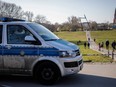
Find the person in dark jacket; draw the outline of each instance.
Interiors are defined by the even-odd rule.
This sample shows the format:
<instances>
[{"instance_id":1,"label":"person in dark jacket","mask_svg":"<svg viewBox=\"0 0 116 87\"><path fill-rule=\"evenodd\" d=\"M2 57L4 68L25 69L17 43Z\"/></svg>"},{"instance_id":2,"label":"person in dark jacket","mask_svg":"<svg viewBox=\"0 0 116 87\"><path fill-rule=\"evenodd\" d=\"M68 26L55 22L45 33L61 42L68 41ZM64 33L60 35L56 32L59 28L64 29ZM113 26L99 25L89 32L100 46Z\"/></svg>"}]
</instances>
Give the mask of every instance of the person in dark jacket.
<instances>
[{"instance_id":1,"label":"person in dark jacket","mask_svg":"<svg viewBox=\"0 0 116 87\"><path fill-rule=\"evenodd\" d=\"M107 40L105 44L106 44L106 49L109 49L109 40Z\"/></svg>"},{"instance_id":2,"label":"person in dark jacket","mask_svg":"<svg viewBox=\"0 0 116 87\"><path fill-rule=\"evenodd\" d=\"M113 50L113 52L116 48L116 44L115 40L114 40L111 45Z\"/></svg>"},{"instance_id":3,"label":"person in dark jacket","mask_svg":"<svg viewBox=\"0 0 116 87\"><path fill-rule=\"evenodd\" d=\"M97 44L99 45L99 49L97 50L101 51L101 43Z\"/></svg>"},{"instance_id":4,"label":"person in dark jacket","mask_svg":"<svg viewBox=\"0 0 116 87\"><path fill-rule=\"evenodd\" d=\"M88 42L87 46L88 44L88 48L90 48L90 42Z\"/></svg>"},{"instance_id":5,"label":"person in dark jacket","mask_svg":"<svg viewBox=\"0 0 116 87\"><path fill-rule=\"evenodd\" d=\"M104 43L103 41L101 44L101 51L103 51Z\"/></svg>"},{"instance_id":6,"label":"person in dark jacket","mask_svg":"<svg viewBox=\"0 0 116 87\"><path fill-rule=\"evenodd\" d=\"M85 41L84 43L84 47L86 50L86 47L87 43Z\"/></svg>"}]
</instances>

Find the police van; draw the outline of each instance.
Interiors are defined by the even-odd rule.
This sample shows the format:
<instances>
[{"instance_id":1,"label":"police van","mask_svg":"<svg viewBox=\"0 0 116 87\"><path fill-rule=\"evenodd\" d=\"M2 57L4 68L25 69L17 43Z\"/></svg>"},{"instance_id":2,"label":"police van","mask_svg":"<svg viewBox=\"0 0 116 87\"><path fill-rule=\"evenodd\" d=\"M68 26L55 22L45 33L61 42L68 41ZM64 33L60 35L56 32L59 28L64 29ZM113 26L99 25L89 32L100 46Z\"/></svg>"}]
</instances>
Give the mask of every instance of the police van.
<instances>
[{"instance_id":1,"label":"police van","mask_svg":"<svg viewBox=\"0 0 116 87\"><path fill-rule=\"evenodd\" d=\"M79 47L74 44L67 41L63 40L59 38L45 27L39 24L25 21L20 19L6 18L0 18L0 74L15 75L30 75L36 78L40 83L45 84L52 84L57 81L60 77L72 74L74 74L80 71L83 67L83 63L82 56L80 52Z\"/></svg>"}]
</instances>

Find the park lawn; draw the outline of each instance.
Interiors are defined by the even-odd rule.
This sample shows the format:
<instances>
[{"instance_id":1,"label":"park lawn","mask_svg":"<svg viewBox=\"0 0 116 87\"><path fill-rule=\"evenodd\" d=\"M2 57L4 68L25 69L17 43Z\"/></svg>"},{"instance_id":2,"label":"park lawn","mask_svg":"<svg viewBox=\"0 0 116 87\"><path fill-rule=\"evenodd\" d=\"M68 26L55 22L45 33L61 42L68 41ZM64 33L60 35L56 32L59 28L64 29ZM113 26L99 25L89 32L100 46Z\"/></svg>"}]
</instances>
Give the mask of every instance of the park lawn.
<instances>
[{"instance_id":1,"label":"park lawn","mask_svg":"<svg viewBox=\"0 0 116 87\"><path fill-rule=\"evenodd\" d=\"M55 32L56 35L65 40L72 42L76 44L78 42L76 41L80 41L79 40L83 42L84 41L86 41L86 37L85 32Z\"/></svg>"},{"instance_id":2,"label":"park lawn","mask_svg":"<svg viewBox=\"0 0 116 87\"><path fill-rule=\"evenodd\" d=\"M90 60L94 62L108 62L112 59L107 57L101 56L84 56L87 54L101 54L97 52L87 48L85 49L83 44L86 40L87 42L86 37L86 33L82 31L78 31L76 32L55 32L56 35L62 39L72 42L76 44L78 43L76 42L80 40L81 42L82 43L78 45L80 48L80 50L83 56L84 61L89 61Z\"/></svg>"},{"instance_id":3,"label":"park lawn","mask_svg":"<svg viewBox=\"0 0 116 87\"><path fill-rule=\"evenodd\" d=\"M93 31L92 30L91 35L94 40L95 37L97 45L99 43L104 42L104 46L105 48L105 44L106 40L109 40L110 44L110 49L112 49L111 44L115 39L116 42L116 30L109 30L105 31Z\"/></svg>"},{"instance_id":4,"label":"park lawn","mask_svg":"<svg viewBox=\"0 0 116 87\"><path fill-rule=\"evenodd\" d=\"M99 62L105 62L103 63L108 62L112 62L112 59L106 56L100 55L102 56L98 55L100 56L83 56L84 61Z\"/></svg>"},{"instance_id":5,"label":"park lawn","mask_svg":"<svg viewBox=\"0 0 116 87\"><path fill-rule=\"evenodd\" d=\"M88 61L97 62L108 62L112 61L111 58L101 55L101 53L95 51L87 48L85 49L83 45L79 45L81 51L83 56L84 61ZM91 56L86 56L87 54Z\"/></svg>"}]
</instances>

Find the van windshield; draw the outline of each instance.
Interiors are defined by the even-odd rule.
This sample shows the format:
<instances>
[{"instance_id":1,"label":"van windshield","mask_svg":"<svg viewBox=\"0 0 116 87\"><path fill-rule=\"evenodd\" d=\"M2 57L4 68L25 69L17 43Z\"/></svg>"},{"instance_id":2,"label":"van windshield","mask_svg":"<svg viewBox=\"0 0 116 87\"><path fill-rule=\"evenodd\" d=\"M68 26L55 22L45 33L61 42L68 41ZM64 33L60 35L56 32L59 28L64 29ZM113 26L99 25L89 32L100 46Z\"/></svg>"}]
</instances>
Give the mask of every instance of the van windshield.
<instances>
[{"instance_id":1,"label":"van windshield","mask_svg":"<svg viewBox=\"0 0 116 87\"><path fill-rule=\"evenodd\" d=\"M49 41L58 40L59 38L49 30L43 26L36 23L28 23L29 26L39 35L46 41Z\"/></svg>"}]
</instances>

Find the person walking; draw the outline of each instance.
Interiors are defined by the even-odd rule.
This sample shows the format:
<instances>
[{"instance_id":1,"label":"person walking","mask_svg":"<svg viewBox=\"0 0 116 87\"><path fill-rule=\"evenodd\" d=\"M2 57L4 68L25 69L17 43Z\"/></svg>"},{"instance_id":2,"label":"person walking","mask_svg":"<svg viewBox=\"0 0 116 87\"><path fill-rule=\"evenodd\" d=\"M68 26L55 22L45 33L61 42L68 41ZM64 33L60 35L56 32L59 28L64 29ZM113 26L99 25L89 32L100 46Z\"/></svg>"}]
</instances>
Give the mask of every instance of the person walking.
<instances>
[{"instance_id":1,"label":"person walking","mask_svg":"<svg viewBox=\"0 0 116 87\"><path fill-rule=\"evenodd\" d=\"M112 49L112 60L114 60L114 52L116 48L115 49L116 44L115 40L111 43Z\"/></svg>"},{"instance_id":2,"label":"person walking","mask_svg":"<svg viewBox=\"0 0 116 87\"><path fill-rule=\"evenodd\" d=\"M104 43L103 41L101 44L101 51L103 51Z\"/></svg>"},{"instance_id":3,"label":"person walking","mask_svg":"<svg viewBox=\"0 0 116 87\"><path fill-rule=\"evenodd\" d=\"M87 43L85 41L84 43L84 47L86 50L86 47Z\"/></svg>"},{"instance_id":4,"label":"person walking","mask_svg":"<svg viewBox=\"0 0 116 87\"><path fill-rule=\"evenodd\" d=\"M116 44L115 40L114 40L111 45L113 50L113 52L116 48Z\"/></svg>"},{"instance_id":5,"label":"person walking","mask_svg":"<svg viewBox=\"0 0 116 87\"><path fill-rule=\"evenodd\" d=\"M106 40L106 44L105 42L106 46L106 49L110 50L109 49L109 40Z\"/></svg>"},{"instance_id":6,"label":"person walking","mask_svg":"<svg viewBox=\"0 0 116 87\"><path fill-rule=\"evenodd\" d=\"M96 42L96 39L94 37L94 42Z\"/></svg>"},{"instance_id":7,"label":"person walking","mask_svg":"<svg viewBox=\"0 0 116 87\"><path fill-rule=\"evenodd\" d=\"M90 42L90 38L88 38L89 43Z\"/></svg>"},{"instance_id":8,"label":"person walking","mask_svg":"<svg viewBox=\"0 0 116 87\"><path fill-rule=\"evenodd\" d=\"M98 46L99 44L99 51L101 51L101 44L99 42Z\"/></svg>"},{"instance_id":9,"label":"person walking","mask_svg":"<svg viewBox=\"0 0 116 87\"><path fill-rule=\"evenodd\" d=\"M90 47L90 42L88 42L88 45L87 43L88 46L88 50Z\"/></svg>"}]
</instances>

